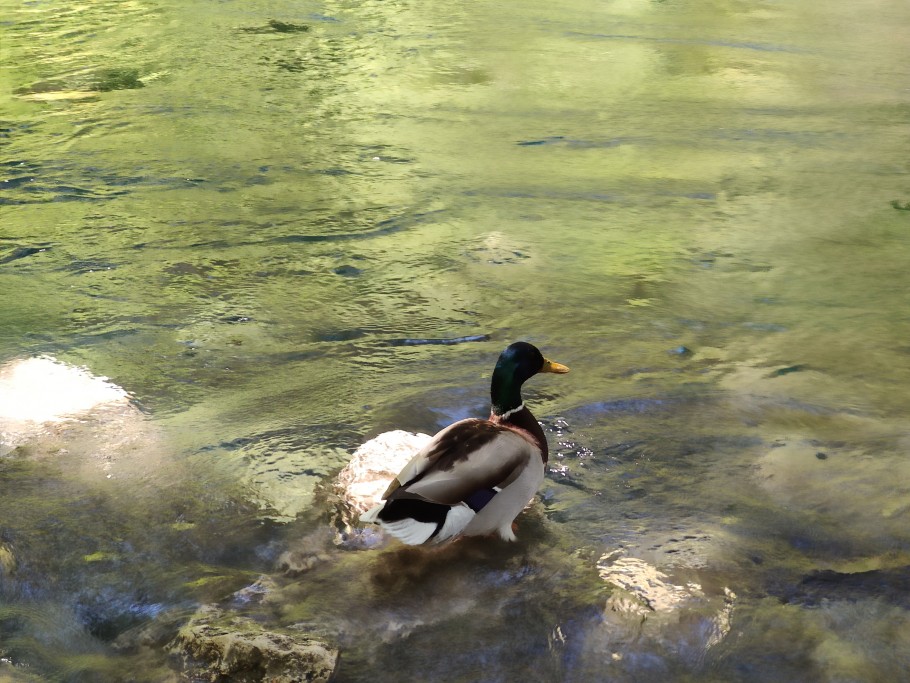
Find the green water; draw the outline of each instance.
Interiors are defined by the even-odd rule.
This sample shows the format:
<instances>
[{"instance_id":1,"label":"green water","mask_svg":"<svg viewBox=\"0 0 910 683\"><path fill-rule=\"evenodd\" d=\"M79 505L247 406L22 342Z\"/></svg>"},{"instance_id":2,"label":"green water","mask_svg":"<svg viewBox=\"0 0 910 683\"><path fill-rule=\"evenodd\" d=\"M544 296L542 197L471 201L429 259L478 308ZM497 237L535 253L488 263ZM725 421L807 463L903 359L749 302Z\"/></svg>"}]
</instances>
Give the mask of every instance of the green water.
<instances>
[{"instance_id":1,"label":"green water","mask_svg":"<svg viewBox=\"0 0 910 683\"><path fill-rule=\"evenodd\" d=\"M288 585L285 603L265 616L275 625L305 623L344 646L339 681L670 680L898 681L910 665L910 437L905 416L910 412L910 148L910 9L903 2L563 2L1 2L0 6L0 361L48 354L108 377L131 392L143 412L143 436L106 479L91 464L96 442L65 443L66 458L19 451L0 458L0 541L15 557L15 571L0 570L1 680L169 680L161 647L198 604L221 599L275 567L284 549L327 530L327 510L313 492L363 439L394 428L428 431L486 409L489 374L498 352L514 339L530 340L574 372L530 381L525 398L550 433L553 468L543 489L542 523L530 525L519 547L446 565L438 580L384 581L397 565L380 551L343 551ZM707 606L634 627L609 613L586 571L602 553L620 548L704 589ZM709 646L701 633L725 586L737 594L727 637ZM124 635L158 624L161 643L123 646ZM480 338L446 346L412 341ZM392 638L389 622L411 625Z\"/></svg>"}]
</instances>

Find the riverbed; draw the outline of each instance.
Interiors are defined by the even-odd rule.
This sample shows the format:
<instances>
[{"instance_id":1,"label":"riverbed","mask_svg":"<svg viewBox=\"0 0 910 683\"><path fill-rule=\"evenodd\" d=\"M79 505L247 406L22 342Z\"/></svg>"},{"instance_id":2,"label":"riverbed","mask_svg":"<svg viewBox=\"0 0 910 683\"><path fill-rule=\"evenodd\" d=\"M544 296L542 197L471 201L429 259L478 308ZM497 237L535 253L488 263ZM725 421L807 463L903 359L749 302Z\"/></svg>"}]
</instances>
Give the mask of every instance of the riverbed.
<instances>
[{"instance_id":1,"label":"riverbed","mask_svg":"<svg viewBox=\"0 0 910 683\"><path fill-rule=\"evenodd\" d=\"M307 629L341 647L337 681L899 680L910 667L910 268L910 37L910 8L895 0L759 3L622 0L605 3L153 1L72 3L1 1L0 363L49 356L121 386L131 399L114 432L103 415L0 450L0 675L25 680L172 680L165 644L200 605L225 601L263 576L276 577L279 600L255 612L262 624ZM338 543L331 481L361 443L393 428L431 433L459 418L487 414L490 371L501 349L522 338L573 372L530 379L523 396L548 433L552 460L535 508L519 518L519 543L436 558ZM621 559L645 562L692 597L680 610L616 611L602 568ZM311 559L305 571L281 564L288 553Z\"/></svg>"}]
</instances>

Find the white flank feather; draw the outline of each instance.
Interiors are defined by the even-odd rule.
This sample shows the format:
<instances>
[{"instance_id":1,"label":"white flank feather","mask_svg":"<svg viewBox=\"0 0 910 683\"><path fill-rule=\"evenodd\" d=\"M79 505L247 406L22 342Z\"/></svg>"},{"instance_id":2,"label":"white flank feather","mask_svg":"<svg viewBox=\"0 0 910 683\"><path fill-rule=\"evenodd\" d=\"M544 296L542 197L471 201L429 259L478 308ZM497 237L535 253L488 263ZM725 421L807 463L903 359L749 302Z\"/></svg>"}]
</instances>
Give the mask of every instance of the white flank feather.
<instances>
[{"instance_id":1,"label":"white flank feather","mask_svg":"<svg viewBox=\"0 0 910 683\"><path fill-rule=\"evenodd\" d=\"M410 545L419 545L425 543L430 537L436 529L436 524L431 522L421 522L408 518L391 522L379 521L381 528L404 543Z\"/></svg>"},{"instance_id":2,"label":"white flank feather","mask_svg":"<svg viewBox=\"0 0 910 683\"><path fill-rule=\"evenodd\" d=\"M475 515L474 511L465 504L460 504L450 508L444 523L438 534L433 539L432 543L440 543L448 540L461 533Z\"/></svg>"},{"instance_id":3,"label":"white flank feather","mask_svg":"<svg viewBox=\"0 0 910 683\"><path fill-rule=\"evenodd\" d=\"M470 536L483 536L497 532L505 541L515 541L515 536L511 529L511 523L534 496L544 478L543 465L535 463L524 468L515 480L496 494L490 502L479 511L464 530L464 534Z\"/></svg>"}]
</instances>

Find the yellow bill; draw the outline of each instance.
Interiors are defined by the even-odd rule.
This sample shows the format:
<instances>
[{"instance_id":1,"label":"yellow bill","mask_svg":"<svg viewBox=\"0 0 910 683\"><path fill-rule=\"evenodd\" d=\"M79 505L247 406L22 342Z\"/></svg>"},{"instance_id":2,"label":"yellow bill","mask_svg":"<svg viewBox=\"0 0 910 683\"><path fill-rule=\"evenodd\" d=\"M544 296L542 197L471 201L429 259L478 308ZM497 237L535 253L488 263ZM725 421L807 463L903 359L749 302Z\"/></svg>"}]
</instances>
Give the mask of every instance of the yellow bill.
<instances>
[{"instance_id":1,"label":"yellow bill","mask_svg":"<svg viewBox=\"0 0 910 683\"><path fill-rule=\"evenodd\" d=\"M564 365L545 358L540 372L563 374L569 372L569 368Z\"/></svg>"}]
</instances>

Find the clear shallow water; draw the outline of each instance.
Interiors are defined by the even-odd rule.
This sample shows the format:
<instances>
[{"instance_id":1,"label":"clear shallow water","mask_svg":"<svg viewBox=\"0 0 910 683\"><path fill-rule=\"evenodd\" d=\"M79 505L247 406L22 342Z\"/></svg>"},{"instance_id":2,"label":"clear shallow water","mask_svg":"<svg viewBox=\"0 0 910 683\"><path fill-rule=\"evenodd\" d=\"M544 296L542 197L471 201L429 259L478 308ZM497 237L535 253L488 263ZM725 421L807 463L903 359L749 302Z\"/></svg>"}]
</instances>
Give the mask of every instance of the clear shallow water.
<instances>
[{"instance_id":1,"label":"clear shallow water","mask_svg":"<svg viewBox=\"0 0 910 683\"><path fill-rule=\"evenodd\" d=\"M491 363L509 340L527 338L574 370L566 377L532 379L525 396L551 431L555 467L543 491L545 525L519 549L466 560L438 578L413 579L439 606L431 615L383 572L395 559L346 552L301 582L274 623L315 623L346 646L342 680L363 680L385 670L423 680L631 680L661 676L685 680L888 680L907 668L908 362L908 126L907 7L883 3L715 3L700 9L674 2L503 6L394 3L4 3L0 271L0 360L48 353L111 378L136 396L151 435L108 481L85 465L96 444L67 444L73 458L4 457L0 539L16 552L16 574L3 577L0 654L30 667L22 674L73 680L118 679L151 656L150 679L165 676L160 658L110 646L119 634L227 594L273 568L284 547L326 526L311 492L363 439L394 427L431 431L456 418L485 411ZM691 613L675 629L653 618L638 638L604 615L584 571L601 553L620 547L717 597L725 586L736 592L730 636L708 649ZM392 621L425 625L402 640L381 636ZM853 579L802 583L822 569L854 574ZM448 346L405 341L476 336L490 339Z\"/></svg>"}]
</instances>

